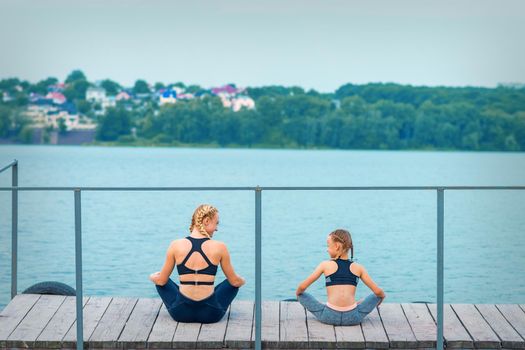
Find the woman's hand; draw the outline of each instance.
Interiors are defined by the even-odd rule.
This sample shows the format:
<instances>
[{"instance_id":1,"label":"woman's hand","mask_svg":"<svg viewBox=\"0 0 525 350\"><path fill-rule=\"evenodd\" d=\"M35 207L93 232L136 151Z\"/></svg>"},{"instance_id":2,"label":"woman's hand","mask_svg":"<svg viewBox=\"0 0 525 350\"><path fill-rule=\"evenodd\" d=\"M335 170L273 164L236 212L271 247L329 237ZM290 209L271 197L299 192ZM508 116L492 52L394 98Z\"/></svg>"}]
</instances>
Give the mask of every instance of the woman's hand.
<instances>
[{"instance_id":1,"label":"woman's hand","mask_svg":"<svg viewBox=\"0 0 525 350\"><path fill-rule=\"evenodd\" d=\"M379 293L376 293L376 296L381 299L377 306L379 306L383 301L386 297L386 295L382 289L380 289Z\"/></svg>"},{"instance_id":2,"label":"woman's hand","mask_svg":"<svg viewBox=\"0 0 525 350\"><path fill-rule=\"evenodd\" d=\"M149 275L149 277L150 281L151 281L156 284L157 284L157 279L160 275L160 271L156 272L155 272Z\"/></svg>"},{"instance_id":3,"label":"woman's hand","mask_svg":"<svg viewBox=\"0 0 525 350\"><path fill-rule=\"evenodd\" d=\"M235 283L232 283L233 286L238 288L244 285L245 283L245 279L240 276L237 276L237 281L236 279Z\"/></svg>"}]
</instances>

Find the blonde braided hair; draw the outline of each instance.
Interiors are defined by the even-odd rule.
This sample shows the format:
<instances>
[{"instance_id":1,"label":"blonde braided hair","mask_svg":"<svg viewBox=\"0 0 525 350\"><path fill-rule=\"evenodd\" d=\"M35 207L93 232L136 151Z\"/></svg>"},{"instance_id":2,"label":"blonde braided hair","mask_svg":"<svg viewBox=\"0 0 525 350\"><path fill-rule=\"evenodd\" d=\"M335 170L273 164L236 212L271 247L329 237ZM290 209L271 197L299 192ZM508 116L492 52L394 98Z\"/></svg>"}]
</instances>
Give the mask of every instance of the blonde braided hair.
<instances>
[{"instance_id":1,"label":"blonde braided hair","mask_svg":"<svg viewBox=\"0 0 525 350\"><path fill-rule=\"evenodd\" d=\"M212 219L218 213L218 209L208 204L203 204L196 208L193 214L191 224L189 228L190 234L196 226L200 233L205 236L211 239L210 235L205 229L202 221L206 218Z\"/></svg>"},{"instance_id":2,"label":"blonde braided hair","mask_svg":"<svg viewBox=\"0 0 525 350\"><path fill-rule=\"evenodd\" d=\"M351 249L351 256L350 260L353 260L353 245L351 235L348 230L340 229L336 229L336 230L330 233L329 235L332 239L334 242L338 242L342 244L342 253L347 253L349 249L350 251ZM338 255L341 256L342 254Z\"/></svg>"}]
</instances>

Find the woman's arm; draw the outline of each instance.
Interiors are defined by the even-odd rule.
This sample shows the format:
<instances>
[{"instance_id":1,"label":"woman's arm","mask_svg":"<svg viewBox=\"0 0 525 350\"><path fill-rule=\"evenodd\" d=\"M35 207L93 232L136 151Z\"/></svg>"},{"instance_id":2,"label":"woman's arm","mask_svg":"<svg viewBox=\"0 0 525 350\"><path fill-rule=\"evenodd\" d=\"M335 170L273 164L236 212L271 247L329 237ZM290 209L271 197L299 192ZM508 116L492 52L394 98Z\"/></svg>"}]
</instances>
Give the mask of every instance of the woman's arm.
<instances>
[{"instance_id":1,"label":"woman's arm","mask_svg":"<svg viewBox=\"0 0 525 350\"><path fill-rule=\"evenodd\" d=\"M224 274L231 285L235 287L240 287L245 284L245 280L240 276L236 274L233 267L231 263L231 259L227 248L225 244L221 243L221 258L220 262L222 270L223 270Z\"/></svg>"},{"instance_id":2,"label":"woman's arm","mask_svg":"<svg viewBox=\"0 0 525 350\"><path fill-rule=\"evenodd\" d=\"M311 284L319 278L324 271L324 266L325 266L324 262L321 262L316 268L311 275L306 278L303 282L301 282L296 291L296 296L298 296L304 292Z\"/></svg>"},{"instance_id":3,"label":"woman's arm","mask_svg":"<svg viewBox=\"0 0 525 350\"><path fill-rule=\"evenodd\" d=\"M360 278L366 286L368 286L377 297L381 298L381 302L379 304L381 303L386 296L383 290L377 286L377 285L372 279L365 268L361 265L358 265L360 272L359 278L360 276Z\"/></svg>"},{"instance_id":4,"label":"woman's arm","mask_svg":"<svg viewBox=\"0 0 525 350\"><path fill-rule=\"evenodd\" d=\"M168 249L166 255L166 259L164 265L161 270L161 271L153 273L149 277L150 280L157 285L162 286L166 284L174 268L175 264L174 251L173 253L174 247L173 242Z\"/></svg>"}]
</instances>

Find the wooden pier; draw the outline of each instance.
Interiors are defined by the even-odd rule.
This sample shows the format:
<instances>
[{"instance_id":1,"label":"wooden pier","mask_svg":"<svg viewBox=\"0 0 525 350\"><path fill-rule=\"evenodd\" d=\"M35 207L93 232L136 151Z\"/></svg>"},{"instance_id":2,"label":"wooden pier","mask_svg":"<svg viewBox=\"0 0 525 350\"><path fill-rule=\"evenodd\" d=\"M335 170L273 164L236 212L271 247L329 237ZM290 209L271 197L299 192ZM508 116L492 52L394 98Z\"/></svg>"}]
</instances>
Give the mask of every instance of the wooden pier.
<instances>
[{"instance_id":1,"label":"wooden pier","mask_svg":"<svg viewBox=\"0 0 525 350\"><path fill-rule=\"evenodd\" d=\"M234 301L224 318L216 324L199 324L179 323L172 320L159 298L84 297L84 348L124 349L190 349L217 349L222 348L241 349L254 347L254 301ZM337 327L321 324L297 302L264 301L262 307L262 348L283 349L346 349L351 348L370 349L403 348L415 349L432 348L436 346L436 304L404 304L384 303L367 317L361 325ZM24 294L16 296L0 314L0 349L20 348L51 349L76 347L75 297ZM525 349L525 305L509 304L502 305L482 304L446 304L444 308L444 335L447 348Z\"/></svg>"}]
</instances>

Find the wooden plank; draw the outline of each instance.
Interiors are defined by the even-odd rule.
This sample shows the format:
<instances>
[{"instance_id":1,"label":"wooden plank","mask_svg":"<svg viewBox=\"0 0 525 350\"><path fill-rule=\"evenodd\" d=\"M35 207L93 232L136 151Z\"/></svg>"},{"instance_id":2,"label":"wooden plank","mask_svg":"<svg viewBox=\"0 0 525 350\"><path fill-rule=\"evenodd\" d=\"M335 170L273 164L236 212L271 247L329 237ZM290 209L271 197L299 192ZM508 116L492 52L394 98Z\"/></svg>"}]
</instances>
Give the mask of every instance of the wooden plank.
<instances>
[{"instance_id":1,"label":"wooden plank","mask_svg":"<svg viewBox=\"0 0 525 350\"><path fill-rule=\"evenodd\" d=\"M264 348L279 349L279 315L280 309L279 301L262 301L262 312L261 319L262 323L261 328L261 339L262 347ZM252 341L255 341L255 313L252 331Z\"/></svg>"},{"instance_id":2,"label":"wooden plank","mask_svg":"<svg viewBox=\"0 0 525 350\"><path fill-rule=\"evenodd\" d=\"M119 335L122 331L137 302L137 298L113 298L106 311L98 323L92 334L89 338L88 343L89 348L116 348Z\"/></svg>"},{"instance_id":3,"label":"wooden plank","mask_svg":"<svg viewBox=\"0 0 525 350\"><path fill-rule=\"evenodd\" d=\"M379 312L381 319L389 340L391 348L417 348L417 341L400 304L388 303L380 305Z\"/></svg>"},{"instance_id":4,"label":"wooden plank","mask_svg":"<svg viewBox=\"0 0 525 350\"><path fill-rule=\"evenodd\" d=\"M67 296L62 304L34 343L35 348L60 348L62 340L76 319L76 296ZM83 297L83 308L88 301L89 297Z\"/></svg>"},{"instance_id":5,"label":"wooden plank","mask_svg":"<svg viewBox=\"0 0 525 350\"><path fill-rule=\"evenodd\" d=\"M182 349L188 349L188 348L192 349L196 347L196 344L202 323L185 323L179 322L176 330L174 336L172 346L173 348Z\"/></svg>"},{"instance_id":6,"label":"wooden plank","mask_svg":"<svg viewBox=\"0 0 525 350\"><path fill-rule=\"evenodd\" d=\"M437 330L436 325L426 305L422 303L403 303L401 305L416 339L417 343L417 348L436 348Z\"/></svg>"},{"instance_id":7,"label":"wooden plank","mask_svg":"<svg viewBox=\"0 0 525 350\"><path fill-rule=\"evenodd\" d=\"M137 302L123 330L118 339L118 346L124 348L142 349L146 347L148 337L159 312L162 302L159 298L154 299L150 298L140 298Z\"/></svg>"},{"instance_id":8,"label":"wooden plank","mask_svg":"<svg viewBox=\"0 0 525 350\"><path fill-rule=\"evenodd\" d=\"M525 348L525 342L498 310L495 305L487 304L475 304L477 309L490 326L495 332L501 340L502 348Z\"/></svg>"},{"instance_id":9,"label":"wooden plank","mask_svg":"<svg viewBox=\"0 0 525 350\"><path fill-rule=\"evenodd\" d=\"M282 301L280 304L280 344L282 348L308 348L308 334L306 322L306 313L304 308L299 302L290 302Z\"/></svg>"},{"instance_id":10,"label":"wooden plank","mask_svg":"<svg viewBox=\"0 0 525 350\"><path fill-rule=\"evenodd\" d=\"M230 309L228 309L224 316L219 322L211 324L202 324L197 340L198 348L201 349L215 349L222 348L224 343L226 331Z\"/></svg>"},{"instance_id":11,"label":"wooden plank","mask_svg":"<svg viewBox=\"0 0 525 350\"><path fill-rule=\"evenodd\" d=\"M155 349L171 348L173 340L174 335L178 324L178 322L172 319L167 310L164 304L162 304L158 315L151 332L148 338L148 348L157 348Z\"/></svg>"},{"instance_id":12,"label":"wooden plank","mask_svg":"<svg viewBox=\"0 0 525 350\"><path fill-rule=\"evenodd\" d=\"M314 315L306 311L306 317L308 336L309 348L326 349L331 349L336 348L335 330L333 325L324 324L317 320Z\"/></svg>"},{"instance_id":13,"label":"wooden plank","mask_svg":"<svg viewBox=\"0 0 525 350\"><path fill-rule=\"evenodd\" d=\"M32 294L23 294L15 296L2 311L0 314L0 348L6 348L6 341L9 336L35 304L40 297L40 295Z\"/></svg>"},{"instance_id":14,"label":"wooden plank","mask_svg":"<svg viewBox=\"0 0 525 350\"><path fill-rule=\"evenodd\" d=\"M109 297L90 297L83 310L83 328L84 348L87 348L88 343L87 340L89 339L113 298ZM62 348L76 348L76 332L77 324L75 320L67 333L62 340Z\"/></svg>"},{"instance_id":15,"label":"wooden plank","mask_svg":"<svg viewBox=\"0 0 525 350\"><path fill-rule=\"evenodd\" d=\"M231 348L248 348L252 347L252 333L254 314L254 301L234 300L230 306L230 312L225 337L225 346Z\"/></svg>"},{"instance_id":16,"label":"wooden plank","mask_svg":"<svg viewBox=\"0 0 525 350\"><path fill-rule=\"evenodd\" d=\"M45 295L41 295L40 297L33 307L10 335L7 340L6 346L8 347L34 348L34 342L56 312L65 299L65 296Z\"/></svg>"},{"instance_id":17,"label":"wooden plank","mask_svg":"<svg viewBox=\"0 0 525 350\"><path fill-rule=\"evenodd\" d=\"M336 336L336 347L345 349L356 348L365 348L365 341L361 325L357 325L353 326L335 326L334 328Z\"/></svg>"},{"instance_id":18,"label":"wooden plank","mask_svg":"<svg viewBox=\"0 0 525 350\"><path fill-rule=\"evenodd\" d=\"M384 329L378 312L376 308L369 314L364 318L361 324L365 341L366 348L380 349L381 348L389 348L389 343L388 338Z\"/></svg>"},{"instance_id":19,"label":"wooden plank","mask_svg":"<svg viewBox=\"0 0 525 350\"><path fill-rule=\"evenodd\" d=\"M444 323L444 327L443 331L447 349L448 348L473 348L474 344L472 339L469 335L467 331L463 326L452 309L449 304L444 304L444 313L443 317ZM436 304L428 304L428 307L437 325L437 308Z\"/></svg>"},{"instance_id":20,"label":"wooden plank","mask_svg":"<svg viewBox=\"0 0 525 350\"><path fill-rule=\"evenodd\" d=\"M484 348L497 349L502 347L498 337L483 318L473 304L452 304L451 306L462 323L473 339L475 348Z\"/></svg>"},{"instance_id":21,"label":"wooden plank","mask_svg":"<svg viewBox=\"0 0 525 350\"><path fill-rule=\"evenodd\" d=\"M521 337L525 339L525 312L520 308L518 304L496 304L496 306L506 319L520 335Z\"/></svg>"}]
</instances>

